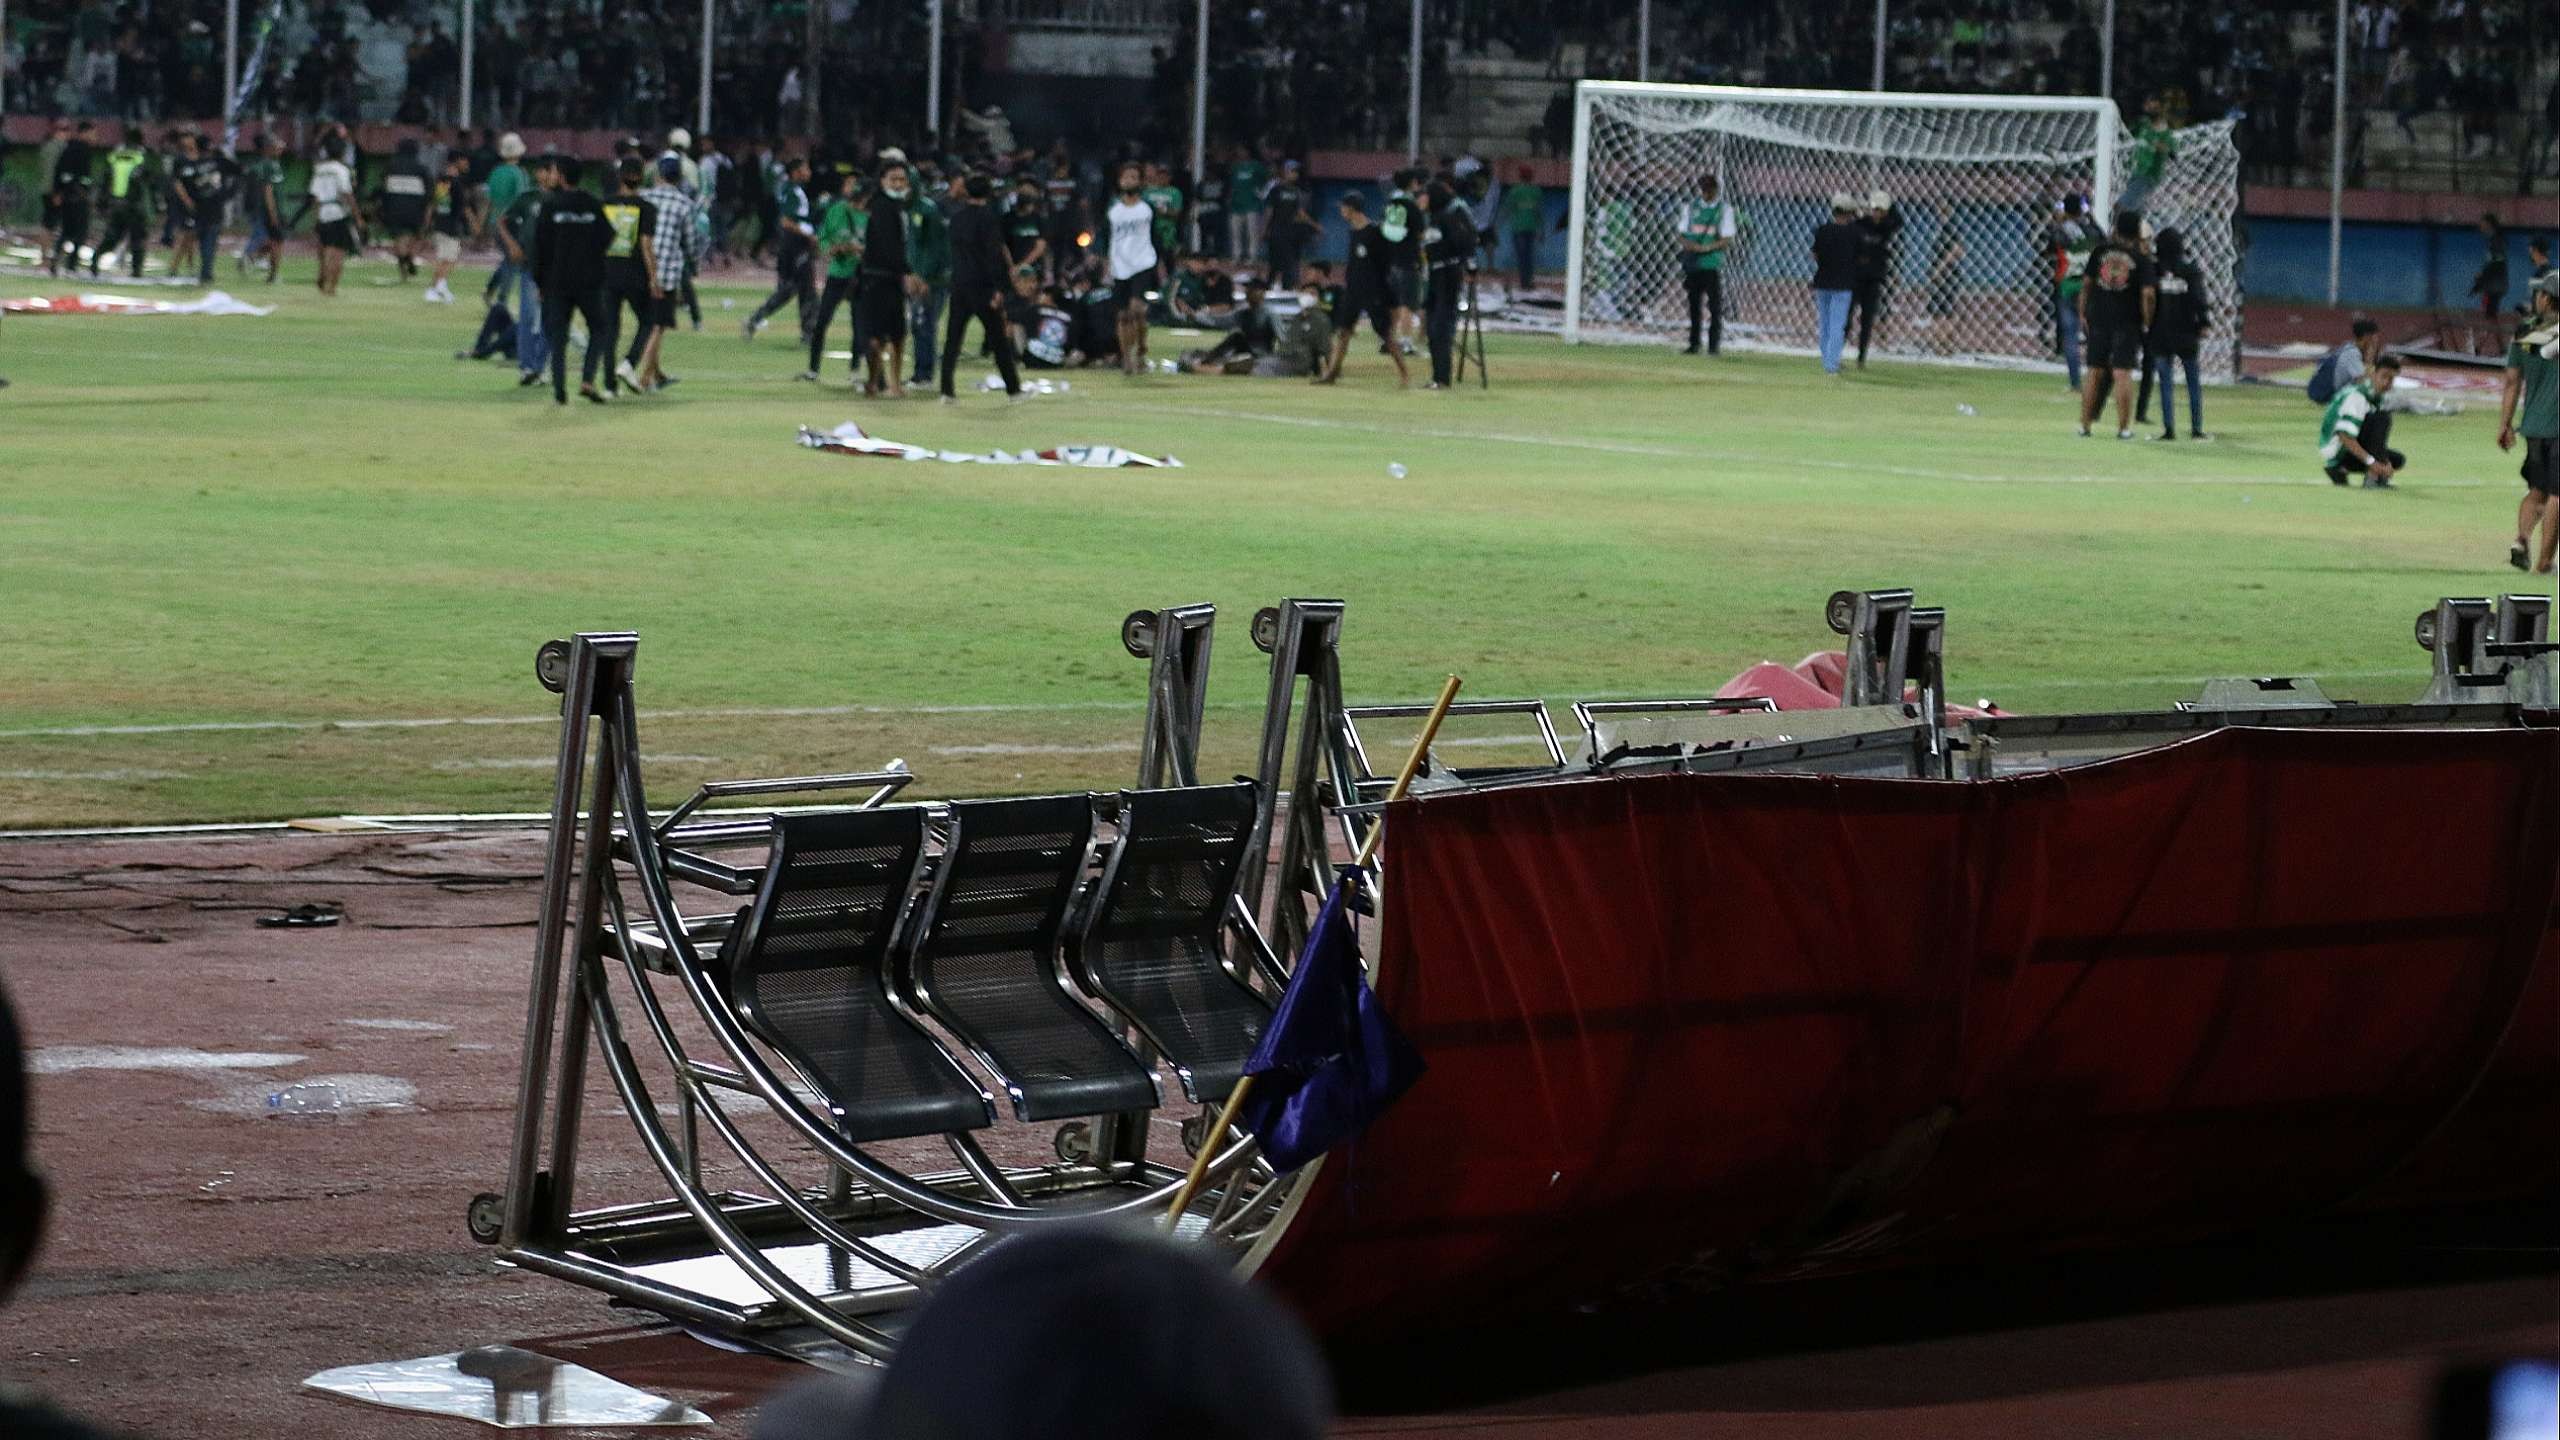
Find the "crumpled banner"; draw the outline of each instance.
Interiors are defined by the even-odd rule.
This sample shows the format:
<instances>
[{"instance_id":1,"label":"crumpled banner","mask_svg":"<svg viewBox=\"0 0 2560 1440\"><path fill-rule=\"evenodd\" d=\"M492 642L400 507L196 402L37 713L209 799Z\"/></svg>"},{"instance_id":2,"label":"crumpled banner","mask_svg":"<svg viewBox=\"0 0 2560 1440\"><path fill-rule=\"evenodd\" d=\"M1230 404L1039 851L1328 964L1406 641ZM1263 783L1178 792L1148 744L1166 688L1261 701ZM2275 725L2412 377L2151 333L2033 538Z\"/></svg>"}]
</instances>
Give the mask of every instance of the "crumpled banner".
<instances>
[{"instance_id":1,"label":"crumpled banner","mask_svg":"<svg viewBox=\"0 0 2560 1440\"><path fill-rule=\"evenodd\" d=\"M273 313L274 307L253 305L216 290L190 301L154 301L107 294L82 294L52 297L27 297L0 299L0 313L21 315L240 315L264 317Z\"/></svg>"},{"instance_id":2,"label":"crumpled banner","mask_svg":"<svg viewBox=\"0 0 2560 1440\"><path fill-rule=\"evenodd\" d=\"M1762 660L1736 675L1714 693L1720 699L1759 697L1771 699L1780 711L1833 709L1841 707L1846 677L1846 653L1841 651L1812 652L1792 667ZM2012 713L1985 701L1979 707L1947 703L1945 710L1950 722ZM1916 699L1916 691L1906 692Z\"/></svg>"},{"instance_id":3,"label":"crumpled banner","mask_svg":"<svg viewBox=\"0 0 2560 1440\"><path fill-rule=\"evenodd\" d=\"M799 444L831 453L908 460L935 460L952 463L1094 468L1182 468L1179 458L1147 456L1115 446L1078 445L1014 452L999 450L982 453L948 452L872 436L850 421L824 432L801 426Z\"/></svg>"}]
</instances>

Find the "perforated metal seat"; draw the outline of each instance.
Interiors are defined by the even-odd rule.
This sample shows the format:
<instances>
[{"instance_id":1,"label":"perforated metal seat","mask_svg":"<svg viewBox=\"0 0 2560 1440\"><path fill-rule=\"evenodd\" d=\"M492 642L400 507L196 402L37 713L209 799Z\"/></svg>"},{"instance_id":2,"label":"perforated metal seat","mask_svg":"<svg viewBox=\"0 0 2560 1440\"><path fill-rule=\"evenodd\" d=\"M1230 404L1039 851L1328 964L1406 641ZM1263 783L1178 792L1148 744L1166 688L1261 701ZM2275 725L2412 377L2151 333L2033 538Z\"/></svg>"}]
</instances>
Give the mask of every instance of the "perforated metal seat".
<instances>
[{"instance_id":1,"label":"perforated metal seat","mask_svg":"<svg viewBox=\"0 0 2560 1440\"><path fill-rule=\"evenodd\" d=\"M934 1036L896 1007L884 965L922 860L926 820L919 809L777 817L764 882L722 951L732 1001L745 1024L800 1071L836 1112L843 1135L855 1143L981 1129L996 1119L992 1101Z\"/></svg>"},{"instance_id":2,"label":"perforated metal seat","mask_svg":"<svg viewBox=\"0 0 2560 1440\"><path fill-rule=\"evenodd\" d=\"M1251 783L1122 793L1120 836L1071 954L1080 979L1134 1025L1169 1062L1192 1100L1220 1101L1234 1085L1269 1016L1271 1007L1225 966L1221 943L1253 819L1254 788Z\"/></svg>"},{"instance_id":3,"label":"perforated metal seat","mask_svg":"<svg viewBox=\"0 0 2560 1440\"><path fill-rule=\"evenodd\" d=\"M1091 795L955 802L950 840L908 945L901 975L907 995L919 1009L950 1029L1002 1082L1019 1119L1037 1121L1147 1109L1161 1102L1154 1077L1129 1047L1067 989L1058 951L1064 917L1082 876L1095 825Z\"/></svg>"}]
</instances>

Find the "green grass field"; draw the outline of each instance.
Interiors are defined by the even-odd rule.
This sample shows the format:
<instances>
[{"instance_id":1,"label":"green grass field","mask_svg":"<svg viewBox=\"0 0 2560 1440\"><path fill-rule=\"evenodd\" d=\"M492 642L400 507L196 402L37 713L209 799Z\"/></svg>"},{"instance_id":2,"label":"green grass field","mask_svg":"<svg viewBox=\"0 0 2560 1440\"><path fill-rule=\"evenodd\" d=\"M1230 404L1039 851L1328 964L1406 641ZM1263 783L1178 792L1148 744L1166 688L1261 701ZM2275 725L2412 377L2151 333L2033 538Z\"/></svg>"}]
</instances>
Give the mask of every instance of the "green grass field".
<instances>
[{"instance_id":1,"label":"green grass field","mask_svg":"<svg viewBox=\"0 0 2560 1440\"><path fill-rule=\"evenodd\" d=\"M2062 385L2048 378L1893 365L1837 382L1797 358L1696 359L1497 335L1491 392L1399 393L1374 353L1333 391L1291 382L1072 374L1073 392L1022 404L896 405L802 384L785 334L742 345L734 328L753 290L712 286L709 329L670 341L678 391L604 410L516 388L507 363L457 364L476 310L426 305L370 262L332 302L308 289L308 261L275 289L225 274L234 292L283 307L271 318L9 319L0 337L0 714L0 824L43 825L540 807L552 735L530 662L539 641L583 627L640 631L644 704L647 742L666 799L698 777L908 759L934 794L1128 780L1144 672L1115 639L1131 607L1210 599L1225 608L1209 769L1246 769L1264 674L1242 620L1289 593L1347 599L1346 683L1359 698L1425 697L1452 670L1480 697L1704 693L1744 664L1824 647L1820 602L1834 588L1905 582L1948 609L1952 686L2024 710L2166 704L2216 673L2315 673L2356 698L2411 698L2424 682L2410 618L2440 595L2514 588L2503 558L2517 491L2484 412L2404 422L2413 468L2400 494L2335 491L2312 464L2313 411L2290 386L2210 393L2211 446L2076 440ZM1183 470L1091 472L850 460L796 448L795 428L851 419L898 439L983 450L1093 441L1179 455ZM69 288L8 278L10 295Z\"/></svg>"}]
</instances>

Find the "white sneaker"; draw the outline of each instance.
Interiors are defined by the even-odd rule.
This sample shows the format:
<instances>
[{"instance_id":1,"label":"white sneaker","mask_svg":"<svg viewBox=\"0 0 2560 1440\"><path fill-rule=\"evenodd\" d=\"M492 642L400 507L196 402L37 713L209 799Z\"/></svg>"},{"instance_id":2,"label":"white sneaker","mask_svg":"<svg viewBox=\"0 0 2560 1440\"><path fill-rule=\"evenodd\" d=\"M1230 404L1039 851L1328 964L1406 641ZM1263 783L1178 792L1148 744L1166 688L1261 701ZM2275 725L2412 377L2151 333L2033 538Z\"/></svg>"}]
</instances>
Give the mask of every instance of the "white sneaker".
<instances>
[{"instance_id":1,"label":"white sneaker","mask_svg":"<svg viewBox=\"0 0 2560 1440\"><path fill-rule=\"evenodd\" d=\"M628 387L636 392L642 390L635 368L627 359L617 364L615 373L624 386Z\"/></svg>"}]
</instances>

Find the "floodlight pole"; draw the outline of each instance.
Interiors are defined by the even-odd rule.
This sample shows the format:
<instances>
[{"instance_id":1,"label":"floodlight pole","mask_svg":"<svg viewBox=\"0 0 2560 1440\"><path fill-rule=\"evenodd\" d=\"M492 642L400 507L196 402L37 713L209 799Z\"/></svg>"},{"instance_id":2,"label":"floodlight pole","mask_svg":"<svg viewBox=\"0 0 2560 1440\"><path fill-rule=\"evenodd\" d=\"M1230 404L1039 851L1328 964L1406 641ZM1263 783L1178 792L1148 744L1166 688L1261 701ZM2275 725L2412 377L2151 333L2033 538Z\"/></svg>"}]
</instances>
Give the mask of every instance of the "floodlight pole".
<instances>
[{"instance_id":1,"label":"floodlight pole","mask_svg":"<svg viewBox=\"0 0 2560 1440\"><path fill-rule=\"evenodd\" d=\"M1409 25L1408 164L1418 161L1422 151L1423 0L1411 0Z\"/></svg>"},{"instance_id":2,"label":"floodlight pole","mask_svg":"<svg viewBox=\"0 0 2560 1440\"><path fill-rule=\"evenodd\" d=\"M236 135L239 70L239 0L226 0L224 29L223 112L225 137ZM0 57L5 57L7 33L5 0L0 0ZM0 93L5 93L5 77L0 77ZM48 184L50 176L41 178Z\"/></svg>"},{"instance_id":3,"label":"floodlight pole","mask_svg":"<svg viewBox=\"0 0 2560 1440\"><path fill-rule=\"evenodd\" d=\"M1888 12L1889 0L1876 0L1873 39L1871 89L1880 92L1886 88L1888 25Z\"/></svg>"},{"instance_id":4,"label":"floodlight pole","mask_svg":"<svg viewBox=\"0 0 2560 1440\"><path fill-rule=\"evenodd\" d=\"M945 22L944 0L931 0L928 7L930 64L926 89L926 120L928 135L933 137L937 150L941 133L942 85L944 60Z\"/></svg>"},{"instance_id":5,"label":"floodlight pole","mask_svg":"<svg viewBox=\"0 0 2560 1440\"><path fill-rule=\"evenodd\" d=\"M459 47L459 91L456 125L466 130L473 122L474 53L474 0L462 0L461 9Z\"/></svg>"},{"instance_id":6,"label":"floodlight pole","mask_svg":"<svg viewBox=\"0 0 2560 1440\"><path fill-rule=\"evenodd\" d=\"M712 98L714 27L715 23L714 0L702 0L701 11L696 137L710 134L712 129Z\"/></svg>"},{"instance_id":7,"label":"floodlight pole","mask_svg":"<svg viewBox=\"0 0 2560 1440\"><path fill-rule=\"evenodd\" d=\"M2330 180L2327 299L2330 306L2340 303L2341 286L2344 173L2346 156L2348 35L2348 0L2337 0L2334 33L2332 144Z\"/></svg>"},{"instance_id":8,"label":"floodlight pole","mask_svg":"<svg viewBox=\"0 0 2560 1440\"><path fill-rule=\"evenodd\" d=\"M2099 87L2100 98L2112 98L2116 27L2116 0L2103 0L2100 43L2101 72Z\"/></svg>"},{"instance_id":9,"label":"floodlight pole","mask_svg":"<svg viewBox=\"0 0 2560 1440\"><path fill-rule=\"evenodd\" d=\"M803 55L800 65L803 82L803 129L813 147L820 137L820 115L819 62L821 27L821 9L826 0L806 0Z\"/></svg>"},{"instance_id":10,"label":"floodlight pole","mask_svg":"<svg viewBox=\"0 0 2560 1440\"><path fill-rule=\"evenodd\" d=\"M1189 171L1195 199L1206 162L1207 92L1209 73L1209 42L1210 0L1198 0L1195 21L1195 47L1192 102L1192 127Z\"/></svg>"},{"instance_id":11,"label":"floodlight pole","mask_svg":"<svg viewBox=\"0 0 2560 1440\"><path fill-rule=\"evenodd\" d=\"M1639 0L1637 15L1637 36L1636 79L1640 82L1649 81L1651 0Z\"/></svg>"}]
</instances>

